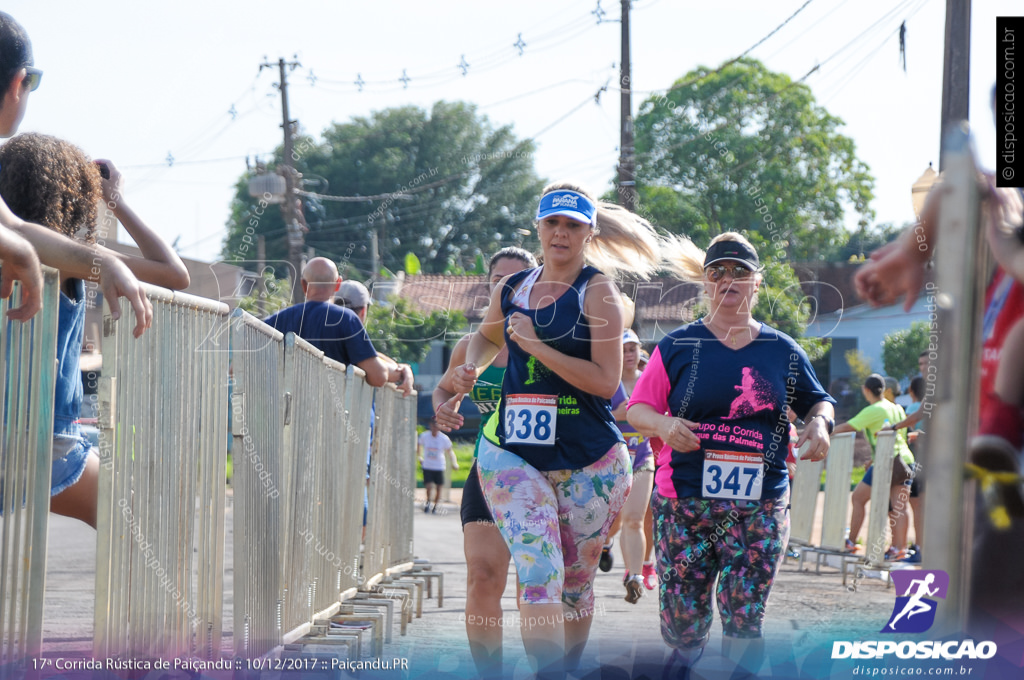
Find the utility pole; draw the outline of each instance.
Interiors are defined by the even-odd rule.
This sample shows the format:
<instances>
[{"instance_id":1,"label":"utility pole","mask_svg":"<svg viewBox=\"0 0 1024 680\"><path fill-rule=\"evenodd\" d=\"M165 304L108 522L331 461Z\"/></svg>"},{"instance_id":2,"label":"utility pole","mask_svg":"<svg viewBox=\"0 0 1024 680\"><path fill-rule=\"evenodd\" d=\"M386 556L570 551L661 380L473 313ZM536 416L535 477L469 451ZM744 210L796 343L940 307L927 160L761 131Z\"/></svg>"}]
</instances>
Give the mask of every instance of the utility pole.
<instances>
[{"instance_id":1,"label":"utility pole","mask_svg":"<svg viewBox=\"0 0 1024 680\"><path fill-rule=\"evenodd\" d=\"M264 275L266 263L265 237L262 234L257 236L257 264L258 278L256 283L258 296L257 307L261 319L266 317L266 299L267 295L266 282Z\"/></svg>"},{"instance_id":2,"label":"utility pole","mask_svg":"<svg viewBox=\"0 0 1024 680\"><path fill-rule=\"evenodd\" d=\"M282 204L282 216L285 222L289 254L289 262L293 269L292 303L300 303L304 301L304 294L299 283L303 264L304 246L304 238L296 213L295 199L296 175L293 165L293 153L292 140L294 128L298 121L290 120L287 91L287 79L286 66L293 70L302 64L297 61L287 62L281 57L277 63L280 79L278 87L281 94L284 142L282 173L286 182L285 198ZM273 63L265 62L260 65L260 69L274 67Z\"/></svg>"},{"instance_id":3,"label":"utility pole","mask_svg":"<svg viewBox=\"0 0 1024 680\"><path fill-rule=\"evenodd\" d=\"M946 5L945 40L940 133L940 172L944 169L944 158L946 154L946 137L950 131L950 126L969 118L969 78L970 56L971 0L947 0Z\"/></svg>"},{"instance_id":4,"label":"utility pole","mask_svg":"<svg viewBox=\"0 0 1024 680\"><path fill-rule=\"evenodd\" d=\"M618 184L619 204L632 212L636 211L637 201L635 175L635 151L633 133L633 121L631 113L631 78L629 13L631 0L621 0L621 47L620 70L620 154L618 172Z\"/></svg>"}]
</instances>

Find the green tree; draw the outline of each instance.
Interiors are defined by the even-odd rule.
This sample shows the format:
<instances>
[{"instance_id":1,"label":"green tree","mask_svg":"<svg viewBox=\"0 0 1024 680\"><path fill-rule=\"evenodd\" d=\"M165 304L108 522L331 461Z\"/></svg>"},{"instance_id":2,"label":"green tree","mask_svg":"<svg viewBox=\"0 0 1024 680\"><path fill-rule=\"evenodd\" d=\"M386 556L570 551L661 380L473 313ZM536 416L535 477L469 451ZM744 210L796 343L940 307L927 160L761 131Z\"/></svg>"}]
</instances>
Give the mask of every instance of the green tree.
<instances>
[{"instance_id":1,"label":"green tree","mask_svg":"<svg viewBox=\"0 0 1024 680\"><path fill-rule=\"evenodd\" d=\"M510 126L494 127L468 103L441 101L428 111L412 106L388 109L328 127L319 140L304 136L295 140L293 159L304 189L317 194L352 196L389 196L363 202L334 202L309 196L303 199L303 212L308 228L305 241L319 253L366 274L371 273L372 234L376 232L382 266L394 272L403 268L406 252L415 253L426 272L440 273L450 267L472 269L478 254L488 255L503 246L515 244L537 245L530 227L541 185L533 167L533 142L517 140ZM287 242L279 208L262 208L248 193L249 174L239 179L222 255L228 260L255 260L255 247L246 244L260 234L265 235L269 260L286 260ZM282 151L278 149L271 171L280 160Z\"/></svg>"},{"instance_id":2,"label":"green tree","mask_svg":"<svg viewBox=\"0 0 1024 680\"><path fill-rule=\"evenodd\" d=\"M887 334L883 341L883 364L887 375L900 379L915 376L918 372L918 360L920 353L928 348L929 324L923 321L918 321L913 323L909 329L904 329Z\"/></svg>"},{"instance_id":3,"label":"green tree","mask_svg":"<svg viewBox=\"0 0 1024 680\"><path fill-rule=\"evenodd\" d=\"M850 238L844 226L846 205L853 207L863 228L871 221L872 178L866 165L857 158L853 140L837 132L843 122L817 105L809 87L767 69L756 59L742 59L717 71L702 66L683 77L666 94L650 97L641 104L636 122L637 176L640 212L668 230L690 236L701 246L725 230L747 230L759 232L779 255L794 261L828 260Z\"/></svg>"},{"instance_id":4,"label":"green tree","mask_svg":"<svg viewBox=\"0 0 1024 680\"><path fill-rule=\"evenodd\" d=\"M442 340L453 346L468 322L459 310L435 311L427 315L416 310L408 300L395 296L390 296L387 304L375 304L370 306L366 322L367 331L376 349L397 361L409 363L417 363L423 360L429 351L431 340Z\"/></svg>"},{"instance_id":5,"label":"green tree","mask_svg":"<svg viewBox=\"0 0 1024 680\"><path fill-rule=\"evenodd\" d=\"M250 293L239 301L238 307L258 318L264 318L292 304L291 303L290 280L276 278L270 273L263 274L265 292L261 292L258 286L254 285ZM260 310L260 300L262 296L263 311Z\"/></svg>"}]
</instances>

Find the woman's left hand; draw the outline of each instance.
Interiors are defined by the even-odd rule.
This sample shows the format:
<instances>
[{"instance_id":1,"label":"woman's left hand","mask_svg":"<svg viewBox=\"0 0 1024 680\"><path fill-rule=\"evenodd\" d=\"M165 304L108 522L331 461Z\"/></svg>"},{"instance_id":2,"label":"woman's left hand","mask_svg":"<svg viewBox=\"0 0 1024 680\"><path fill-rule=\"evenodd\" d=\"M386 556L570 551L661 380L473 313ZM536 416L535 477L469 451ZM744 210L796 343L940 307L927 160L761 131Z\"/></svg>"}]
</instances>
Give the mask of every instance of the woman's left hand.
<instances>
[{"instance_id":1,"label":"woman's left hand","mask_svg":"<svg viewBox=\"0 0 1024 680\"><path fill-rule=\"evenodd\" d=\"M533 343L540 342L531 318L519 312L515 312L509 317L508 328L509 339L515 342L522 349L528 353L532 354L530 347Z\"/></svg>"},{"instance_id":2,"label":"woman's left hand","mask_svg":"<svg viewBox=\"0 0 1024 680\"><path fill-rule=\"evenodd\" d=\"M819 461L825 459L829 450L830 442L826 424L823 418L812 418L807 424L796 443L797 451L807 442L807 450L800 456L801 460Z\"/></svg>"}]
</instances>

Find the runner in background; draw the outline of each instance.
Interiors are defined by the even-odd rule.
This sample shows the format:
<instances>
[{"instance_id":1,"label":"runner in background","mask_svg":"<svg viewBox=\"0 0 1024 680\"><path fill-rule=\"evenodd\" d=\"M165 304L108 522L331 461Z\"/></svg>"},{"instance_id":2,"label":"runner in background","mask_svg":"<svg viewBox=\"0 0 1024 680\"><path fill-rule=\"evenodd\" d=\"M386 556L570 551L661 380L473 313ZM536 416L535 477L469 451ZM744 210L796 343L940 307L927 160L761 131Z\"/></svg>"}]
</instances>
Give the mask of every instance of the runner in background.
<instances>
[{"instance_id":1,"label":"runner in background","mask_svg":"<svg viewBox=\"0 0 1024 680\"><path fill-rule=\"evenodd\" d=\"M461 511L467 572L466 630L472 657L481 678L501 677L503 656L503 635L501 599L506 586L510 554L488 508L481 489L476 460L482 438L486 438L497 446L496 430L502 384L508 357L507 348L503 348L477 380L469 395L481 413L481 422L474 450L474 461L463 489ZM464 363L471 337L468 333L453 348L448 369L433 392L432 398L439 427L448 432L462 426L463 418L448 402L455 396L453 381L454 371ZM506 247L493 255L488 263L489 294L507 276L537 265L536 259L527 251L517 247Z\"/></svg>"},{"instance_id":2,"label":"runner in background","mask_svg":"<svg viewBox=\"0 0 1024 680\"><path fill-rule=\"evenodd\" d=\"M429 431L420 434L417 445L417 456L422 469L426 498L423 511L436 514L440 500L441 490L444 485L444 478L446 470L446 459L450 457L453 469L458 469L451 441L446 434L439 432L436 417L431 417ZM434 498L433 505L431 507L431 493L432 489Z\"/></svg>"},{"instance_id":3,"label":"runner in background","mask_svg":"<svg viewBox=\"0 0 1024 680\"><path fill-rule=\"evenodd\" d=\"M627 443L633 471L633 483L622 511L609 533L612 537L621 526L621 550L626 570L623 581L626 592L625 601L635 604L643 594L643 582L642 567L647 548L644 532L644 519L649 506L653 487L654 467L650 444L647 439L625 420L627 403L641 373L639 367L640 345L639 338L633 330L627 329L623 335L623 370L619 388L612 400L613 416ZM607 543L603 553L609 549Z\"/></svg>"}]
</instances>

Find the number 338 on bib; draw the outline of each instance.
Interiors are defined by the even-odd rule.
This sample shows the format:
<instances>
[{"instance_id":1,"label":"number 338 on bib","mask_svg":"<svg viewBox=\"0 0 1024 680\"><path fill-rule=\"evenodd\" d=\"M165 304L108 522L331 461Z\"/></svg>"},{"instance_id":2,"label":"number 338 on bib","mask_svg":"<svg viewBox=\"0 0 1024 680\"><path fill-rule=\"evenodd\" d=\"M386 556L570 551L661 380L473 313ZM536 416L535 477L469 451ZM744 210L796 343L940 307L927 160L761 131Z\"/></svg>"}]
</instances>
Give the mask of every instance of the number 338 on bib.
<instances>
[{"instance_id":1,"label":"number 338 on bib","mask_svg":"<svg viewBox=\"0 0 1024 680\"><path fill-rule=\"evenodd\" d=\"M558 408L556 395L521 394L507 395L503 405L503 421L506 443L513 443L543 445L552 445L555 441Z\"/></svg>"}]
</instances>

